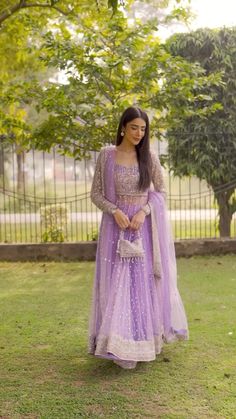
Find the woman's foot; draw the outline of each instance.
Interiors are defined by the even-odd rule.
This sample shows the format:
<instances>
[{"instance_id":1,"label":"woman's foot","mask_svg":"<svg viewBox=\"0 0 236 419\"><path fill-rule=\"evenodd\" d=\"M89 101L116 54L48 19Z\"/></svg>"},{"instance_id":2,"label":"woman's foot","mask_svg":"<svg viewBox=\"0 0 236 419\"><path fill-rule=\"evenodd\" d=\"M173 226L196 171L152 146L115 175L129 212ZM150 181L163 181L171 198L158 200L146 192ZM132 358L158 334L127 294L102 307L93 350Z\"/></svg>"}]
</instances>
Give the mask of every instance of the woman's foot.
<instances>
[{"instance_id":1,"label":"woman's foot","mask_svg":"<svg viewBox=\"0 0 236 419\"><path fill-rule=\"evenodd\" d=\"M132 361L120 360L114 360L114 363L125 369L134 369L136 367L137 363L136 361Z\"/></svg>"}]
</instances>

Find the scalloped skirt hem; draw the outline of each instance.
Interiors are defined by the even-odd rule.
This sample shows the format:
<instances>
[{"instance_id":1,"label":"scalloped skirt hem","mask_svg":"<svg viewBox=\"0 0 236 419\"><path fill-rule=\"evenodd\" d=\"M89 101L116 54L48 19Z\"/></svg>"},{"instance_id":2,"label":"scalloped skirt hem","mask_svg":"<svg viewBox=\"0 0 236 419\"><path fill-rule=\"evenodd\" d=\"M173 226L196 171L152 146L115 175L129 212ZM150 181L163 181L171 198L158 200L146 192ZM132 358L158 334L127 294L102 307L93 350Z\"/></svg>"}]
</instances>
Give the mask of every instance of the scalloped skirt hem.
<instances>
[{"instance_id":1,"label":"scalloped skirt hem","mask_svg":"<svg viewBox=\"0 0 236 419\"><path fill-rule=\"evenodd\" d=\"M97 357L108 359L115 361L136 362L143 362L154 361L157 355L161 353L164 343L169 343L181 340L188 340L188 330L172 331L168 335L156 336L152 340L142 341L127 340L119 336L114 335L107 337L103 336L99 336L95 344L93 343L96 339L92 338L89 340L90 344L88 349L88 353Z\"/></svg>"}]
</instances>

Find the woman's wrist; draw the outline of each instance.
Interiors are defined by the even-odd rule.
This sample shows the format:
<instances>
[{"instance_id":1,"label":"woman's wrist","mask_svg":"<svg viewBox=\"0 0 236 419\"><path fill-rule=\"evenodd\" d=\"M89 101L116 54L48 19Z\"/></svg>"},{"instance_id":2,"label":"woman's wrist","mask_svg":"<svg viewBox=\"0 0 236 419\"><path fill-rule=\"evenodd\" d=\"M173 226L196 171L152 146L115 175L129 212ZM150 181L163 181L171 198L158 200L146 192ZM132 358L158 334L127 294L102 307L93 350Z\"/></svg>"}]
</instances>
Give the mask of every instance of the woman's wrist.
<instances>
[{"instance_id":1,"label":"woman's wrist","mask_svg":"<svg viewBox=\"0 0 236 419\"><path fill-rule=\"evenodd\" d=\"M142 207L140 210L142 213L143 214L145 215L145 218L147 214L146 213L144 209Z\"/></svg>"},{"instance_id":2,"label":"woman's wrist","mask_svg":"<svg viewBox=\"0 0 236 419\"><path fill-rule=\"evenodd\" d=\"M144 205L146 206L141 207L141 210L144 212L145 216L149 215L150 213L150 208L148 204Z\"/></svg>"},{"instance_id":3,"label":"woman's wrist","mask_svg":"<svg viewBox=\"0 0 236 419\"><path fill-rule=\"evenodd\" d=\"M117 208L113 208L111 211L111 214L114 215L118 209L118 207L115 207Z\"/></svg>"}]
</instances>

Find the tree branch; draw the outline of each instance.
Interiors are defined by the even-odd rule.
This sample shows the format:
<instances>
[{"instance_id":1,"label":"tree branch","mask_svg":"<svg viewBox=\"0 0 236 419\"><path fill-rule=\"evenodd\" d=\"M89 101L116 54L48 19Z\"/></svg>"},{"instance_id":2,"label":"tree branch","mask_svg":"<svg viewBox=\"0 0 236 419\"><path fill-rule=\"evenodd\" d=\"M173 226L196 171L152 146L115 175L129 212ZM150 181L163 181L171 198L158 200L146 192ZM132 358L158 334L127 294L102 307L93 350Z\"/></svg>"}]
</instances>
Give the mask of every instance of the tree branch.
<instances>
[{"instance_id":1,"label":"tree branch","mask_svg":"<svg viewBox=\"0 0 236 419\"><path fill-rule=\"evenodd\" d=\"M61 9L58 7L54 5L52 4L54 3L49 4L45 3L47 4L30 3L29 4L25 3L22 8L40 7L45 8L49 8L57 10L59 13L64 15L65 16L69 16L67 15L71 12L66 12Z\"/></svg>"},{"instance_id":2,"label":"tree branch","mask_svg":"<svg viewBox=\"0 0 236 419\"><path fill-rule=\"evenodd\" d=\"M0 26L2 22L8 18L13 14L20 10L22 8L22 4L24 4L24 0L20 0L20 2L9 8L5 11L2 12L0 16Z\"/></svg>"},{"instance_id":3,"label":"tree branch","mask_svg":"<svg viewBox=\"0 0 236 419\"><path fill-rule=\"evenodd\" d=\"M111 104L114 104L112 99L110 95L102 88L97 78L95 77L94 79L96 84L98 88L107 99Z\"/></svg>"},{"instance_id":4,"label":"tree branch","mask_svg":"<svg viewBox=\"0 0 236 419\"><path fill-rule=\"evenodd\" d=\"M55 2L51 2L51 4L46 4L48 3L43 4L37 3L29 3L27 4L25 0L20 0L19 3L16 4L4 11L0 14L0 25L7 19L15 13L22 9L34 7L34 8L38 7L43 8L48 8L56 10L59 13L65 16L68 16L70 12L66 12L61 9L57 6L55 6Z\"/></svg>"}]
</instances>

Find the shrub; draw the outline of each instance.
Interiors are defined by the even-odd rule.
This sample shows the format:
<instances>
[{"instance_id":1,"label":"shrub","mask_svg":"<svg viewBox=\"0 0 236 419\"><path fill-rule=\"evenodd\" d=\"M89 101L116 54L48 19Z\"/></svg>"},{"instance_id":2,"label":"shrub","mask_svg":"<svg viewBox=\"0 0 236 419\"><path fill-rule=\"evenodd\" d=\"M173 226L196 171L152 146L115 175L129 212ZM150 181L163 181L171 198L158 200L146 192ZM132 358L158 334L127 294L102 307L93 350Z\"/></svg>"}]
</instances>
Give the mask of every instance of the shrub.
<instances>
[{"instance_id":1,"label":"shrub","mask_svg":"<svg viewBox=\"0 0 236 419\"><path fill-rule=\"evenodd\" d=\"M42 235L42 242L61 242L65 241L65 235L64 230L66 225L68 221L68 217L67 210L66 206L62 204L51 204L40 208L40 217L41 221L44 231Z\"/></svg>"}]
</instances>

